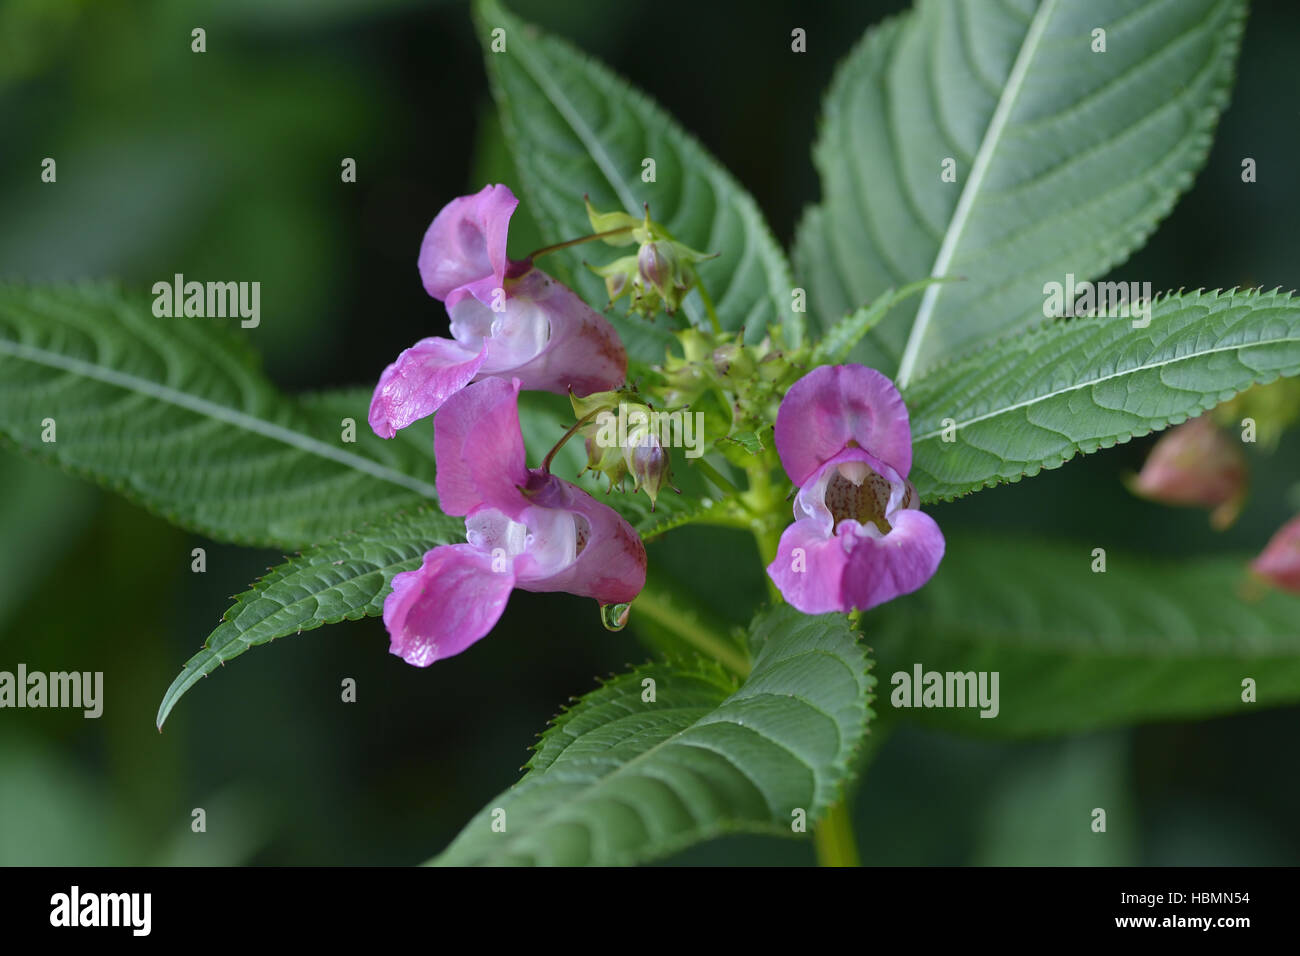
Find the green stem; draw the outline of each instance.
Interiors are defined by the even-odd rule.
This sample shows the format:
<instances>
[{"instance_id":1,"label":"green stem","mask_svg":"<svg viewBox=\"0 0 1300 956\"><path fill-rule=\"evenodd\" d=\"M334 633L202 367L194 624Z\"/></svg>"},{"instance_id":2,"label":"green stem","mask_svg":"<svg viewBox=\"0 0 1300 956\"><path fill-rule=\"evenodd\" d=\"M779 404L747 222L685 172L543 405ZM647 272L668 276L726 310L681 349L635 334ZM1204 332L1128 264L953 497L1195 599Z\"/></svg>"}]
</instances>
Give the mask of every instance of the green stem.
<instances>
[{"instance_id":1,"label":"green stem","mask_svg":"<svg viewBox=\"0 0 1300 956\"><path fill-rule=\"evenodd\" d=\"M831 809L814 830L814 844L819 866L860 866L860 858L852 825L851 810L860 787L878 753L889 736L893 723L878 716L871 722L868 734L854 759L851 776L841 798Z\"/></svg>"},{"instance_id":2,"label":"green stem","mask_svg":"<svg viewBox=\"0 0 1300 956\"><path fill-rule=\"evenodd\" d=\"M707 315L711 323L712 329L715 334L721 335L723 331L712 300L703 284L698 282L697 287Z\"/></svg>"},{"instance_id":3,"label":"green stem","mask_svg":"<svg viewBox=\"0 0 1300 956\"><path fill-rule=\"evenodd\" d=\"M782 529L774 526L768 521L759 526L754 527L753 531L764 566L769 565L778 553Z\"/></svg>"},{"instance_id":4,"label":"green stem","mask_svg":"<svg viewBox=\"0 0 1300 956\"><path fill-rule=\"evenodd\" d=\"M847 801L841 800L829 809L815 828L814 843L818 865L825 867L860 867L860 858L852 824L850 806Z\"/></svg>"},{"instance_id":5,"label":"green stem","mask_svg":"<svg viewBox=\"0 0 1300 956\"><path fill-rule=\"evenodd\" d=\"M725 494L739 498L740 490L716 468L705 459L701 457L690 460L693 467L697 468L721 491Z\"/></svg>"},{"instance_id":6,"label":"green stem","mask_svg":"<svg viewBox=\"0 0 1300 956\"><path fill-rule=\"evenodd\" d=\"M756 541L762 563L767 566L776 556L785 522L779 518L779 492L772 482L770 471L759 462L747 470L748 488L740 498L752 516L750 527ZM829 808L814 830L814 846L819 866L856 867L861 864L851 818L851 795L846 793L842 799ZM784 600L771 578L767 576L769 594L774 605Z\"/></svg>"},{"instance_id":7,"label":"green stem","mask_svg":"<svg viewBox=\"0 0 1300 956\"><path fill-rule=\"evenodd\" d=\"M741 499L752 516L750 527L758 548L761 564L765 567L776 557L784 525L778 513L776 495L768 470L760 464L747 470L748 489ZM779 590L769 576L765 575L769 597L775 605L783 600Z\"/></svg>"},{"instance_id":8,"label":"green stem","mask_svg":"<svg viewBox=\"0 0 1300 956\"><path fill-rule=\"evenodd\" d=\"M541 464L540 469L544 474L549 474L551 464L556 454L579 429L585 425L603 409L596 409L576 422L566 432L547 454Z\"/></svg>"},{"instance_id":9,"label":"green stem","mask_svg":"<svg viewBox=\"0 0 1300 956\"><path fill-rule=\"evenodd\" d=\"M525 261L531 261L543 256L563 249L625 233L631 231L636 226L628 226L584 236L544 247L533 252L527 256Z\"/></svg>"},{"instance_id":10,"label":"green stem","mask_svg":"<svg viewBox=\"0 0 1300 956\"><path fill-rule=\"evenodd\" d=\"M671 600L647 586L635 600L633 607L636 614L643 614L741 677L747 676L750 670L750 662L740 650L690 614L672 605Z\"/></svg>"},{"instance_id":11,"label":"green stem","mask_svg":"<svg viewBox=\"0 0 1300 956\"><path fill-rule=\"evenodd\" d=\"M785 522L779 519L779 492L772 482L769 470L760 463L747 469L748 489L741 498L753 517L750 527L756 541L762 563L766 565L775 558ZM847 793L842 799L830 807L814 830L814 846L819 866L858 867L860 860L851 815L851 795ZM771 599L775 605L784 600L769 575L767 581Z\"/></svg>"}]
</instances>

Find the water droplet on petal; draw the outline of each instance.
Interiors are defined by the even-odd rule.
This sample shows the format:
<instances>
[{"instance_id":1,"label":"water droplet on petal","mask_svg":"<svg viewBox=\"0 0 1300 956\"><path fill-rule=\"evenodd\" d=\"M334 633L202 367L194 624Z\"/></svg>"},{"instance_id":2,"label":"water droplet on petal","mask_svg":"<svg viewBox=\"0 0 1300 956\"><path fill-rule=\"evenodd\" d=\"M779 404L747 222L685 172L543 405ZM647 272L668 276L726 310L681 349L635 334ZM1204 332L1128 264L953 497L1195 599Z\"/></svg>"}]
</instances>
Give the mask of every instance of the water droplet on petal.
<instances>
[{"instance_id":1,"label":"water droplet on petal","mask_svg":"<svg viewBox=\"0 0 1300 956\"><path fill-rule=\"evenodd\" d=\"M629 618L631 606L630 602L600 605L601 622L607 630L615 632L622 630L625 626Z\"/></svg>"}]
</instances>

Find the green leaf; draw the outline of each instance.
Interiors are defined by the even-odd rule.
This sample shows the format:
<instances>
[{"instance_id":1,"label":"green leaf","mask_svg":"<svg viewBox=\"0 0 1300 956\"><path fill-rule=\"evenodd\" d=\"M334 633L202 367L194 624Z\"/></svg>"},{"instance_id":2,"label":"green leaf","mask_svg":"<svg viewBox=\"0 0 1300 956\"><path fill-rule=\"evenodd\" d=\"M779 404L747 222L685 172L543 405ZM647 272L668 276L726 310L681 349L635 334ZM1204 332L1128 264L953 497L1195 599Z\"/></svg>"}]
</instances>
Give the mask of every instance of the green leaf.
<instances>
[{"instance_id":1,"label":"green leaf","mask_svg":"<svg viewBox=\"0 0 1300 956\"><path fill-rule=\"evenodd\" d=\"M788 264L752 198L717 161L655 103L586 55L516 19L493 0L476 5L476 16L490 79L530 208L547 241L555 244L591 233L582 199L585 193L601 212L620 210L639 216L649 202L651 215L687 246L718 255L697 268L725 330L745 329L756 340L768 325L781 325L791 348L802 339L802 315L793 312ZM556 262L584 299L597 307L608 300L603 282L582 264L603 265L619 253L600 243L570 248L538 262L549 271ZM661 362L671 340L662 318L655 324L621 314L621 304L610 315L633 359L645 363ZM698 325L707 321L694 293L685 305ZM492 30L505 29L506 51L492 52ZM645 159L655 162L655 182L642 182Z\"/></svg>"},{"instance_id":2,"label":"green leaf","mask_svg":"<svg viewBox=\"0 0 1300 956\"><path fill-rule=\"evenodd\" d=\"M349 391L295 401L281 396L267 381L244 346L203 318L156 318L144 296L126 296L109 284L34 287L0 284L0 435L26 452L117 491L175 523L217 539L242 544L296 548L323 541L402 508L414 508L435 498L431 450L415 434L384 443L367 426L368 391ZM355 420L356 443L343 442L343 417ZM48 419L54 420L54 441L44 441Z\"/></svg>"},{"instance_id":3,"label":"green leaf","mask_svg":"<svg viewBox=\"0 0 1300 956\"><path fill-rule=\"evenodd\" d=\"M894 306L939 280L923 279L897 290L887 289L873 301L844 316L828 328L825 335L814 348L811 361L811 365L838 364L847 361L853 349L889 312Z\"/></svg>"},{"instance_id":4,"label":"green leaf","mask_svg":"<svg viewBox=\"0 0 1300 956\"><path fill-rule=\"evenodd\" d=\"M1060 465L1078 453L1089 453L1194 417L1252 385L1300 373L1300 300L1285 292L1234 291L1168 295L1152 303L1149 327L1134 329L1129 318L1094 317L1052 322L932 371L904 393L912 417L914 460L911 478L923 500L948 499Z\"/></svg>"},{"instance_id":5,"label":"green leaf","mask_svg":"<svg viewBox=\"0 0 1300 956\"><path fill-rule=\"evenodd\" d=\"M768 446L764 441L764 433L774 431L773 426L765 423L756 430L738 433L727 437L721 441L731 442L738 446L751 456L761 454ZM767 442L773 441L770 434Z\"/></svg>"},{"instance_id":6,"label":"green leaf","mask_svg":"<svg viewBox=\"0 0 1300 956\"><path fill-rule=\"evenodd\" d=\"M200 650L185 665L164 695L157 717L159 729L180 698L202 678L254 646L330 623L380 615L394 575L419 567L424 553L437 545L464 541L464 519L447 517L431 509L412 515L399 515L310 550L274 568L238 598Z\"/></svg>"},{"instance_id":7,"label":"green leaf","mask_svg":"<svg viewBox=\"0 0 1300 956\"><path fill-rule=\"evenodd\" d=\"M752 672L739 688L716 664L652 663L609 681L555 719L538 744L522 781L492 800L435 862L446 865L489 864L609 865L634 863L663 856L722 833L748 831L790 836L797 809L805 811L809 826L836 798L849 772L849 761L865 735L872 687L868 658L842 615L807 617L785 606L759 615L751 632L757 649ZM654 680L654 702L644 700L646 679ZM497 809L505 812L505 832L496 832Z\"/></svg>"},{"instance_id":8,"label":"green leaf","mask_svg":"<svg viewBox=\"0 0 1300 956\"><path fill-rule=\"evenodd\" d=\"M878 707L933 725L983 735L1034 736L1070 733L1160 719L1193 718L1300 701L1300 599L1277 592L1253 594L1245 572L1247 557L1217 557L1175 562L1107 550L1105 573L1093 573L1094 549L1105 541L1069 546L1016 538L953 538L937 574L922 590L872 611L862 620L884 681L892 681ZM975 708L893 708L894 673L912 674L917 663L927 672L999 672L999 713L983 719ZM1242 702L1244 678L1257 681L1258 703Z\"/></svg>"},{"instance_id":9,"label":"green leaf","mask_svg":"<svg viewBox=\"0 0 1300 956\"><path fill-rule=\"evenodd\" d=\"M729 499L722 496L696 498L669 491L661 492L652 511L650 499L642 492L614 492L606 496L593 489L592 494L621 514L636 530L643 540L649 542L677 528L693 523L717 524L735 526L739 520L734 511L725 506Z\"/></svg>"},{"instance_id":10,"label":"green leaf","mask_svg":"<svg viewBox=\"0 0 1300 956\"><path fill-rule=\"evenodd\" d=\"M873 27L841 66L828 93L814 158L822 176L823 200L802 221L794 253L798 272L823 327L887 289L926 276L963 277L965 281L929 287L917 306L899 310L878 326L854 357L898 378L900 386L954 352L1041 319L1044 282L1098 278L1138 249L1203 164L1219 113L1227 100L1244 17L1243 0L968 0L921 0L914 12ZM1093 52L1092 30L1106 29L1106 52ZM941 180L942 162L956 161L956 182Z\"/></svg>"}]
</instances>

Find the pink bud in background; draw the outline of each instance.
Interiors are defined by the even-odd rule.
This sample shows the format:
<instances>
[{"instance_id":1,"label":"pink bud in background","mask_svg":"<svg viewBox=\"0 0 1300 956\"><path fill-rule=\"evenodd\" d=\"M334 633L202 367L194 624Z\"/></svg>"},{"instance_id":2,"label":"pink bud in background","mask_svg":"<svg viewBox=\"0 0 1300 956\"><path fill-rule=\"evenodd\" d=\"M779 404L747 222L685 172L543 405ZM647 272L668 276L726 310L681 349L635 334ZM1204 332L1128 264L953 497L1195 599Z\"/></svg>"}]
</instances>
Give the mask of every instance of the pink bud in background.
<instances>
[{"instance_id":1,"label":"pink bud in background","mask_svg":"<svg viewBox=\"0 0 1300 956\"><path fill-rule=\"evenodd\" d=\"M1262 552L1251 564L1251 570L1274 586L1300 595L1300 515L1285 524L1276 532Z\"/></svg>"},{"instance_id":2,"label":"pink bud in background","mask_svg":"<svg viewBox=\"0 0 1300 956\"><path fill-rule=\"evenodd\" d=\"M1131 490L1140 497L1163 504L1211 509L1211 525L1220 531L1234 522L1244 501L1247 479L1247 464L1240 445L1204 415L1172 428L1161 437L1151 451L1140 473L1128 483Z\"/></svg>"}]
</instances>

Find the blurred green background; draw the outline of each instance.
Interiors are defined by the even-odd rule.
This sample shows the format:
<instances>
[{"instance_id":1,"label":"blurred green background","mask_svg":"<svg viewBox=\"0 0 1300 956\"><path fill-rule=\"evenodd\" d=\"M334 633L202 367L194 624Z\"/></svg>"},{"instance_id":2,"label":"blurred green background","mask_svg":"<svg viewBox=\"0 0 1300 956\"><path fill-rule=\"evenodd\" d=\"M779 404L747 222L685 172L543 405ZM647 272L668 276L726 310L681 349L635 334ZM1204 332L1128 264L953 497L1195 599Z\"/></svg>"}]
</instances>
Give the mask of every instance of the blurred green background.
<instances>
[{"instance_id":1,"label":"blurred green background","mask_svg":"<svg viewBox=\"0 0 1300 956\"><path fill-rule=\"evenodd\" d=\"M0 465L0 668L105 671L105 715L96 721L69 711L0 711L0 864L363 864L420 862L442 848L469 816L516 779L528 745L565 700L594 687L594 677L647 658L633 631L604 632L589 601L516 592L497 630L467 653L420 671L391 656L379 620L341 624L259 648L194 689L159 735L152 722L163 689L243 588L281 555L222 546L175 529L116 497L4 451ZM2 0L0 21L0 275L33 279L117 277L141 289L175 274L262 282L262 325L248 333L275 381L290 391L372 383L402 347L446 328L445 312L423 292L414 264L429 219L450 197L511 176L465 4L377 0L204 0L183 4L118 0ZM1047 863L1278 864L1300 859L1300 821L1294 812L1300 708L1061 740L994 744L900 728L888 737L861 788L857 824L866 862L897 864ZM514 0L514 10L605 60L673 111L757 196L778 236L788 244L801 209L819 194L809 155L822 92L836 64L866 27L902 4L765 0L713 5L683 0ZM1122 270L1163 287L1296 284L1297 143L1299 6L1258 3L1248 24L1237 86L1205 170L1148 247ZM1273 457L1256 459L1251 503L1230 533L1213 535L1202 514L1165 509L1130 498L1119 477L1140 465L1150 438L933 511L950 538L976 526L1108 543L1161 554L1256 551L1289 515L1300 437L1292 433ZM653 565L670 567L725 619L742 624L763 594L761 570L748 538L686 529L650 550ZM739 837L693 849L676 863L810 863L810 844ZM1061 823L1081 807L1108 807L1107 839ZM808 55L788 55L792 27L808 30ZM190 573L190 548L208 547L207 574ZM510 240L517 255L535 238L520 219ZM39 182L43 157L57 158L58 184ZM340 183L341 158L356 158L358 183ZM1242 186L1242 157L1257 159L1258 183ZM207 53L190 53L190 30L207 30ZM358 702L341 703L340 682L357 680ZM190 832L194 807L206 809L207 833Z\"/></svg>"}]
</instances>

